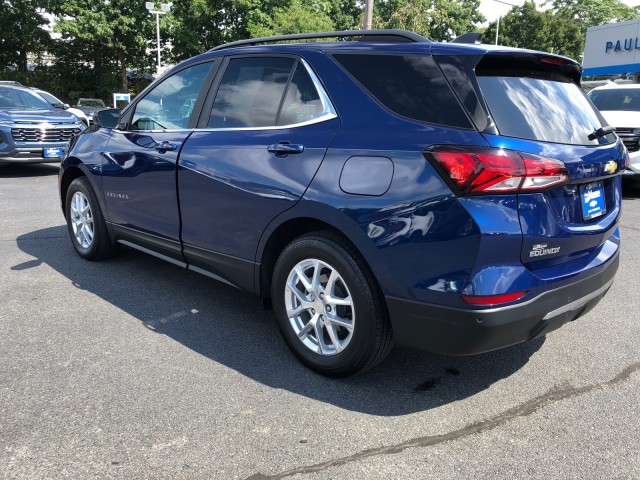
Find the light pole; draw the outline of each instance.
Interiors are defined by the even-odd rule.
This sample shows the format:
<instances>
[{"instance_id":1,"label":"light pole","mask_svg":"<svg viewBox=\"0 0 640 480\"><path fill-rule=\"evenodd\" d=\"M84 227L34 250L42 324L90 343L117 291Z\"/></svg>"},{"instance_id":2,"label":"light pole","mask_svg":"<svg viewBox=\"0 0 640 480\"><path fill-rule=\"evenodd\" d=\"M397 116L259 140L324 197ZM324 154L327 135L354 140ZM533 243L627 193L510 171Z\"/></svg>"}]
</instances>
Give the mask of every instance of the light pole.
<instances>
[{"instance_id":1,"label":"light pole","mask_svg":"<svg viewBox=\"0 0 640 480\"><path fill-rule=\"evenodd\" d=\"M159 76L161 72L161 50L160 39L159 16L165 14L169 12L172 4L160 3L160 11L155 10L155 2L145 2L146 9L151 13L156 15L156 22L157 44L157 75Z\"/></svg>"},{"instance_id":2,"label":"light pole","mask_svg":"<svg viewBox=\"0 0 640 480\"><path fill-rule=\"evenodd\" d=\"M363 30L371 30L372 26L373 4L373 0L365 0L364 9Z\"/></svg>"},{"instance_id":3,"label":"light pole","mask_svg":"<svg viewBox=\"0 0 640 480\"><path fill-rule=\"evenodd\" d=\"M495 44L496 45L498 45L498 38L500 22L501 16L498 16L496 29ZM500 3L511 6L512 7L519 6L502 0L493 0L499 3Z\"/></svg>"}]
</instances>

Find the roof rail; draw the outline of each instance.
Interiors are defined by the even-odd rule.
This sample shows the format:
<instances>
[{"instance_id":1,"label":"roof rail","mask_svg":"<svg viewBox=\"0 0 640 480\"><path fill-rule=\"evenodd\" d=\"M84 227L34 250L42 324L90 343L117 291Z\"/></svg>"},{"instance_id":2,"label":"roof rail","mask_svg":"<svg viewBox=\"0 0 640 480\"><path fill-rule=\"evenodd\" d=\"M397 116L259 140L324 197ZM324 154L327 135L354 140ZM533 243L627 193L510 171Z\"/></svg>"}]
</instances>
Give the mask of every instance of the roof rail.
<instances>
[{"instance_id":1,"label":"roof rail","mask_svg":"<svg viewBox=\"0 0 640 480\"><path fill-rule=\"evenodd\" d=\"M328 38L336 38L359 37L357 41L384 42L430 42L431 40L415 33L403 30L389 29L382 29L378 30L353 30L284 35L236 41L220 45L208 51L215 51L240 46L245 46L276 42L313 39Z\"/></svg>"}]
</instances>

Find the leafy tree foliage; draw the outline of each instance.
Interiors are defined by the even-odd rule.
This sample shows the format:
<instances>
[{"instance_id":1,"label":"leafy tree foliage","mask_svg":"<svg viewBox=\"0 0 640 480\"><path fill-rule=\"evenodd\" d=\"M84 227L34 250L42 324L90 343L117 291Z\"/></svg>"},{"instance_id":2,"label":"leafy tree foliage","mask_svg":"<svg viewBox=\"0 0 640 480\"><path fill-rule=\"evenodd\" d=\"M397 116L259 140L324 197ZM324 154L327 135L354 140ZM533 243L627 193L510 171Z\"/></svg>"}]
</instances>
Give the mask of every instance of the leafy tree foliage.
<instances>
[{"instance_id":1,"label":"leafy tree foliage","mask_svg":"<svg viewBox=\"0 0 640 480\"><path fill-rule=\"evenodd\" d=\"M223 43L247 37L246 22L244 16L246 9L245 0L238 1L230 0L175 0L170 15L166 20L172 24L166 35L170 37L172 45L172 55L174 61L180 61L208 50Z\"/></svg>"},{"instance_id":2,"label":"leafy tree foliage","mask_svg":"<svg viewBox=\"0 0 640 480\"><path fill-rule=\"evenodd\" d=\"M49 3L50 11L56 16L55 31L61 34L57 48L61 55L69 61L72 55L77 55L79 62L93 65L98 89L108 85L127 92L127 68L148 68L154 59L147 52L148 40L154 37L154 20L145 7L143 1L115 0L104 1L88 0L53 0Z\"/></svg>"},{"instance_id":3,"label":"leafy tree foliage","mask_svg":"<svg viewBox=\"0 0 640 480\"><path fill-rule=\"evenodd\" d=\"M362 9L361 4L355 0L176 0L173 5L170 30L166 33L171 37L173 60L180 61L224 43L245 38L285 34L358 28L361 23Z\"/></svg>"},{"instance_id":4,"label":"leafy tree foliage","mask_svg":"<svg viewBox=\"0 0 640 480\"><path fill-rule=\"evenodd\" d=\"M547 2L547 9L540 11L533 0L529 0L522 7L513 7L500 21L498 43L502 45L552 52L580 60L584 46L587 28L593 26L614 22L638 18L638 8L632 8L617 0L555 0ZM484 36L484 42L493 43L495 36L496 22L492 22L486 30Z\"/></svg>"},{"instance_id":5,"label":"leafy tree foliage","mask_svg":"<svg viewBox=\"0 0 640 480\"><path fill-rule=\"evenodd\" d=\"M409 30L438 41L449 41L462 34L477 31L479 23L484 22L485 18L479 10L480 0L389 0L374 7L374 23L377 28L395 28Z\"/></svg>"},{"instance_id":6,"label":"leafy tree foliage","mask_svg":"<svg viewBox=\"0 0 640 480\"><path fill-rule=\"evenodd\" d=\"M332 3L326 0L292 0L288 2L273 2L273 8L265 11L263 2L259 8L250 9L247 13L247 29L251 37L262 37L274 35L316 32L323 31L332 31L336 29L335 24L330 17Z\"/></svg>"},{"instance_id":7,"label":"leafy tree foliage","mask_svg":"<svg viewBox=\"0 0 640 480\"><path fill-rule=\"evenodd\" d=\"M50 35L42 28L49 23L42 14L40 2L33 0L0 0L0 47L0 71L9 68L21 73L27 73L28 54L40 55L50 43Z\"/></svg>"},{"instance_id":8,"label":"leafy tree foliage","mask_svg":"<svg viewBox=\"0 0 640 480\"><path fill-rule=\"evenodd\" d=\"M502 45L550 52L570 57L579 60L584 46L584 36L581 32L579 27L575 22L554 14L551 10L539 11L536 6L533 0L525 2L523 6L512 8L500 21L498 43ZM494 43L497 22L492 22L484 33L483 41L487 43Z\"/></svg>"},{"instance_id":9,"label":"leafy tree foliage","mask_svg":"<svg viewBox=\"0 0 640 480\"><path fill-rule=\"evenodd\" d=\"M626 5L619 0L554 0L549 2L555 15L563 19L575 22L584 35L588 27L600 25L618 21L632 20L638 17L637 7L633 8Z\"/></svg>"}]
</instances>

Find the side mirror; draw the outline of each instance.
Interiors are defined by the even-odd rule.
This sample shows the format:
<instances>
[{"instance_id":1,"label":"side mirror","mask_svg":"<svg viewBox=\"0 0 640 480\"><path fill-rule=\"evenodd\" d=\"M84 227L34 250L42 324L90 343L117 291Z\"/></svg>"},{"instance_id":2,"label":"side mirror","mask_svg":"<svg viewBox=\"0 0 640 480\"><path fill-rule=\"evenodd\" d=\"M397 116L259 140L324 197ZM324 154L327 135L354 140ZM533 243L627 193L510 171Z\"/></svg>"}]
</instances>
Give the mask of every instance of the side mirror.
<instances>
[{"instance_id":1,"label":"side mirror","mask_svg":"<svg viewBox=\"0 0 640 480\"><path fill-rule=\"evenodd\" d=\"M118 124L120 116L120 109L114 108L98 110L94 115L94 123L98 124L100 127L107 128L115 128Z\"/></svg>"},{"instance_id":2,"label":"side mirror","mask_svg":"<svg viewBox=\"0 0 640 480\"><path fill-rule=\"evenodd\" d=\"M68 110L70 107L70 105L66 103L65 102L62 106L62 107L64 110Z\"/></svg>"}]
</instances>

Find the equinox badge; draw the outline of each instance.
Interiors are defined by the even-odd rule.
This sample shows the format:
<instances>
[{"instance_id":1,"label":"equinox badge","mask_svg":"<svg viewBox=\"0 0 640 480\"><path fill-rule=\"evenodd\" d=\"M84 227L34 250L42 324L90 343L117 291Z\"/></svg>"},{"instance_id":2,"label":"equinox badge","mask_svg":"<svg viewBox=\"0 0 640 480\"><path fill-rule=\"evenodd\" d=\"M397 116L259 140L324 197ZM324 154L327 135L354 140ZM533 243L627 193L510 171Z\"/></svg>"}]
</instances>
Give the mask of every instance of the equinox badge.
<instances>
[{"instance_id":1,"label":"equinox badge","mask_svg":"<svg viewBox=\"0 0 640 480\"><path fill-rule=\"evenodd\" d=\"M561 247L546 248L549 246L546 244L534 244L530 253L530 258L533 257L559 253Z\"/></svg>"}]
</instances>

